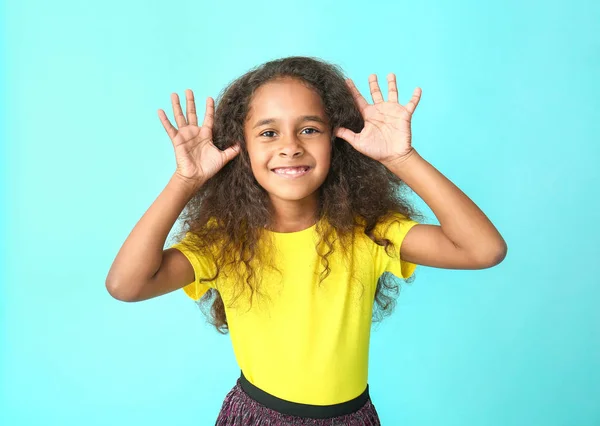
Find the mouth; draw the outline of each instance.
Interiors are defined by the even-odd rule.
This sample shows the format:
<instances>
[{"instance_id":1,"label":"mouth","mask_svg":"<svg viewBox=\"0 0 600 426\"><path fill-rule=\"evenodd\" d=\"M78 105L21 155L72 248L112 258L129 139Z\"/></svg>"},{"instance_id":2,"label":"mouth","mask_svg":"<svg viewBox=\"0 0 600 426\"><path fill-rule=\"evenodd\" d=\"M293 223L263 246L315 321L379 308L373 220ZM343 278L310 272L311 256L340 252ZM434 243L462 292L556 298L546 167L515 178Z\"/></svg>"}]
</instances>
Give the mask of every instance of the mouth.
<instances>
[{"instance_id":1,"label":"mouth","mask_svg":"<svg viewBox=\"0 0 600 426\"><path fill-rule=\"evenodd\" d=\"M272 172L279 176L286 178L297 178L305 175L311 171L312 167L305 165L293 167L280 167L271 169Z\"/></svg>"}]
</instances>

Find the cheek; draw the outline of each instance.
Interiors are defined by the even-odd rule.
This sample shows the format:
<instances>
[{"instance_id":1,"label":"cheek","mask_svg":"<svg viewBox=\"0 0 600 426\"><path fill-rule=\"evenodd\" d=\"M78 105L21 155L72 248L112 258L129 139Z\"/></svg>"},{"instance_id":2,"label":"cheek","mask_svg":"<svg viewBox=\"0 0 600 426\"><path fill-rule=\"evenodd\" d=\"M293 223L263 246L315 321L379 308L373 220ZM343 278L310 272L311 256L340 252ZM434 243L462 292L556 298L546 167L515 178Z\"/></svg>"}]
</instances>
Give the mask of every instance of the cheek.
<instances>
[{"instance_id":1,"label":"cheek","mask_svg":"<svg viewBox=\"0 0 600 426\"><path fill-rule=\"evenodd\" d=\"M260 174L264 174L267 170L266 171L267 165L267 158L265 154L261 152L254 151L249 153L249 158L252 171L255 175Z\"/></svg>"},{"instance_id":2,"label":"cheek","mask_svg":"<svg viewBox=\"0 0 600 426\"><path fill-rule=\"evenodd\" d=\"M329 168L331 161L331 152L329 148L329 147L326 148L321 150L317 153L319 162L324 167Z\"/></svg>"}]
</instances>

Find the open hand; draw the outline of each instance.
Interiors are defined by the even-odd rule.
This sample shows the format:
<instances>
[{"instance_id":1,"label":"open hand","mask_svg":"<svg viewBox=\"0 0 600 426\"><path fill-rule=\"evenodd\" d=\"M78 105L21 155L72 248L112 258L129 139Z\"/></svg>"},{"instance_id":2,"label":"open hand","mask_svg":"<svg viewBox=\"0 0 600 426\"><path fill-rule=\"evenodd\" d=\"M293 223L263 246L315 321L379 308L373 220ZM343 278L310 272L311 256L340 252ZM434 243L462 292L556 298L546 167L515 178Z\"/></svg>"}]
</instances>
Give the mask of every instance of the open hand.
<instances>
[{"instance_id":1,"label":"open hand","mask_svg":"<svg viewBox=\"0 0 600 426\"><path fill-rule=\"evenodd\" d=\"M239 145L232 146L222 151L213 144L212 133L214 118L214 101L211 97L207 98L204 120L202 126L198 126L194 97L192 90L188 89L186 93L186 106L187 120L183 113L177 93L171 93L172 105L177 128L172 125L162 109L157 110L159 117L172 142L175 152L177 165L176 174L193 183L202 183L218 172L222 167L239 153Z\"/></svg>"},{"instance_id":2,"label":"open hand","mask_svg":"<svg viewBox=\"0 0 600 426\"><path fill-rule=\"evenodd\" d=\"M369 86L374 104L369 104L365 98L361 95L351 79L346 80L352 94L363 117L365 123L362 131L358 134L346 128L341 127L337 129L335 134L348 142L358 151L385 164L400 160L411 154L413 150L411 142L411 121L412 115L418 104L422 93L421 89L417 87L414 91L411 100L404 106L399 103L395 75L391 73L387 76L388 84L388 100L384 101L375 73L369 76Z\"/></svg>"}]
</instances>

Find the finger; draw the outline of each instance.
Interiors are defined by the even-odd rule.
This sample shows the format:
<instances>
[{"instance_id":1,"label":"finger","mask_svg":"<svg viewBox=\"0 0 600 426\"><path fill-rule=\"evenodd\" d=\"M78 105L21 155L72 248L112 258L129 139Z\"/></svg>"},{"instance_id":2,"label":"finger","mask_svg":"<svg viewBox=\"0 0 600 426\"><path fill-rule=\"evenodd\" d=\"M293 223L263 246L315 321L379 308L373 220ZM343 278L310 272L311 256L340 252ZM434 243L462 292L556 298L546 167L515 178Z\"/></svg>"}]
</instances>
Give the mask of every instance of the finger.
<instances>
[{"instance_id":1,"label":"finger","mask_svg":"<svg viewBox=\"0 0 600 426\"><path fill-rule=\"evenodd\" d=\"M357 105L360 111L361 111L369 105L367 101L362 95L356 87L351 79L347 78L346 82Z\"/></svg>"},{"instance_id":2,"label":"finger","mask_svg":"<svg viewBox=\"0 0 600 426\"><path fill-rule=\"evenodd\" d=\"M411 99L407 104L405 107L410 114L412 115L418 104L420 100L422 92L421 88L417 87L414 91Z\"/></svg>"},{"instance_id":3,"label":"finger","mask_svg":"<svg viewBox=\"0 0 600 426\"><path fill-rule=\"evenodd\" d=\"M227 163L238 155L240 151L240 146L241 145L237 144L235 145L230 147L224 150L223 153L225 157L225 163Z\"/></svg>"},{"instance_id":4,"label":"finger","mask_svg":"<svg viewBox=\"0 0 600 426\"><path fill-rule=\"evenodd\" d=\"M187 124L185 117L184 117L182 109L179 101L179 97L177 93L172 93L171 98L173 111L174 113L174 117L177 124L177 127L180 128L186 126Z\"/></svg>"},{"instance_id":5,"label":"finger","mask_svg":"<svg viewBox=\"0 0 600 426\"><path fill-rule=\"evenodd\" d=\"M357 141L358 135L352 131L346 128L340 127L335 131L335 135L340 138L345 140L351 144L352 146Z\"/></svg>"},{"instance_id":6,"label":"finger","mask_svg":"<svg viewBox=\"0 0 600 426\"><path fill-rule=\"evenodd\" d=\"M206 104L204 120L202 126L208 128L212 130L214 122L214 101L211 97L207 97Z\"/></svg>"},{"instance_id":7,"label":"finger","mask_svg":"<svg viewBox=\"0 0 600 426\"><path fill-rule=\"evenodd\" d=\"M158 114L162 124L171 140L175 139L174 138L177 134L177 128L173 127L168 118L164 110L160 109L159 108L158 113Z\"/></svg>"},{"instance_id":8,"label":"finger","mask_svg":"<svg viewBox=\"0 0 600 426\"><path fill-rule=\"evenodd\" d=\"M378 84L377 78L376 74L371 74L369 77L369 86L371 94L373 101L375 104L379 103L384 102L384 100Z\"/></svg>"},{"instance_id":9,"label":"finger","mask_svg":"<svg viewBox=\"0 0 600 426\"><path fill-rule=\"evenodd\" d=\"M395 74L391 73L387 75L388 87L388 101L393 102L398 102L398 93Z\"/></svg>"},{"instance_id":10,"label":"finger","mask_svg":"<svg viewBox=\"0 0 600 426\"><path fill-rule=\"evenodd\" d=\"M186 98L186 108L187 120L190 125L198 126L198 121L196 113L196 109L193 91L190 89L185 90Z\"/></svg>"}]
</instances>

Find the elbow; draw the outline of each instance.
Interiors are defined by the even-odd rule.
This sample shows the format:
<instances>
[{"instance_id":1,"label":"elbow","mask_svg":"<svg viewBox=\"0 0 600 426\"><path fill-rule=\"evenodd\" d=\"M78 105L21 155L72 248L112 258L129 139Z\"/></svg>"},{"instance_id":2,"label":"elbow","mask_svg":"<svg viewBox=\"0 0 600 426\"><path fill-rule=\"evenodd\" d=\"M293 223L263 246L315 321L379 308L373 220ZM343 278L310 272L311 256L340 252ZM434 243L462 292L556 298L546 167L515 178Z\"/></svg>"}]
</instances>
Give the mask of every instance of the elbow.
<instances>
[{"instance_id":1,"label":"elbow","mask_svg":"<svg viewBox=\"0 0 600 426\"><path fill-rule=\"evenodd\" d=\"M137 300L134 294L132 294L131 290L124 286L113 280L106 280L105 285L107 291L114 299L125 302L134 302Z\"/></svg>"},{"instance_id":2,"label":"elbow","mask_svg":"<svg viewBox=\"0 0 600 426\"><path fill-rule=\"evenodd\" d=\"M477 262L480 269L484 269L489 268L496 266L502 262L506 257L508 251L506 242L503 239L500 244L492 249L489 248L483 252L487 253L484 255L480 255Z\"/></svg>"}]
</instances>

